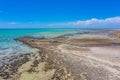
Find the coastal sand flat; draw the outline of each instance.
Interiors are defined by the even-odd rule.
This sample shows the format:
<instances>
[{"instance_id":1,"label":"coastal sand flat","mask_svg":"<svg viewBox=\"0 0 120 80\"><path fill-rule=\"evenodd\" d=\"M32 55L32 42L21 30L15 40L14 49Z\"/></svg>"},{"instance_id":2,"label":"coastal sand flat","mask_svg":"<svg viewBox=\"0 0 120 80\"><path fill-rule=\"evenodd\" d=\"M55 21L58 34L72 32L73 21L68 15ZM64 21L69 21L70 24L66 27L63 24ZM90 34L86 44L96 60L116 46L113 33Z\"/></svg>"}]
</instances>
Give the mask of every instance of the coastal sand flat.
<instances>
[{"instance_id":1,"label":"coastal sand flat","mask_svg":"<svg viewBox=\"0 0 120 80\"><path fill-rule=\"evenodd\" d=\"M80 79L78 78L81 78L80 74L86 78L82 80L111 80L109 79L114 80L119 80L120 78L120 65L110 61L111 57L104 56L108 58L108 59L102 59L102 57L97 57L93 55L90 55L94 52L93 51L87 52L89 51L85 51L81 53L81 51L72 50L71 52L71 50L67 50L64 48L61 47L63 46L59 46L59 50L60 48L61 50L64 54L62 54L62 55L66 56L62 58L64 65L66 65L67 68L71 70L74 75L76 76L75 79L78 80ZM100 48L95 49L100 52L98 53L100 53L101 49L99 51L98 49Z\"/></svg>"},{"instance_id":2,"label":"coastal sand flat","mask_svg":"<svg viewBox=\"0 0 120 80\"><path fill-rule=\"evenodd\" d=\"M67 78L57 77L61 80L120 80L120 56L120 49L119 45L115 46L117 45L115 44L119 44L119 41L113 39L105 38L104 39L98 38L99 39L95 38L82 38L84 39L78 38L62 38L44 39L40 39L28 37L22 37L24 38L19 38L18 40L32 47L37 48L40 50L40 54L45 53L43 54L48 54L47 57L48 60L53 60L51 61L59 62L60 65L66 69L66 73L68 73ZM24 73L20 75L22 76L20 77L24 77L24 75L22 75L27 73ZM29 77L31 74L27 76ZM115 45L112 44L114 43ZM59 74L61 73L56 73ZM33 74L32 76L34 77ZM56 79L55 76L54 78ZM57 65L56 63L55 65ZM53 74L55 74L54 72ZM70 74L72 75L69 75Z\"/></svg>"},{"instance_id":3,"label":"coastal sand flat","mask_svg":"<svg viewBox=\"0 0 120 80\"><path fill-rule=\"evenodd\" d=\"M9 76L4 70L2 73L1 79L6 80L4 79L11 80L120 80L120 55L120 47L119 34L115 32L114 34L111 34L107 37L101 38L103 37L95 38L84 38L76 37L78 38L72 37L64 37L64 36L53 38L40 38L24 37L16 39L15 40L22 42L25 44L29 45L31 47L39 49L37 50L39 51L35 54L30 53L30 54L18 56L17 62L23 60L23 62L19 64L20 63L15 63L14 66L15 64L19 65L16 69L16 73L12 72L11 69L11 64L8 72L9 73L10 72ZM20 58L24 57L23 58L23 59ZM12 70L14 70L13 67Z\"/></svg>"},{"instance_id":4,"label":"coastal sand flat","mask_svg":"<svg viewBox=\"0 0 120 80\"><path fill-rule=\"evenodd\" d=\"M55 71L54 69L52 70L50 70L46 72L44 70L45 63L42 63L38 64L38 65L35 69L34 67L35 71L31 73L27 71L29 70L33 67L30 66L32 65L32 61L30 61L28 62L27 63L22 65L19 69L18 74L20 73L21 75L19 79L16 80L50 80L53 75Z\"/></svg>"},{"instance_id":5,"label":"coastal sand flat","mask_svg":"<svg viewBox=\"0 0 120 80\"><path fill-rule=\"evenodd\" d=\"M92 52L92 54L91 55L96 57L99 58L110 61L117 64L120 64L120 47L118 46L111 46L109 47L92 47L90 48Z\"/></svg>"}]
</instances>

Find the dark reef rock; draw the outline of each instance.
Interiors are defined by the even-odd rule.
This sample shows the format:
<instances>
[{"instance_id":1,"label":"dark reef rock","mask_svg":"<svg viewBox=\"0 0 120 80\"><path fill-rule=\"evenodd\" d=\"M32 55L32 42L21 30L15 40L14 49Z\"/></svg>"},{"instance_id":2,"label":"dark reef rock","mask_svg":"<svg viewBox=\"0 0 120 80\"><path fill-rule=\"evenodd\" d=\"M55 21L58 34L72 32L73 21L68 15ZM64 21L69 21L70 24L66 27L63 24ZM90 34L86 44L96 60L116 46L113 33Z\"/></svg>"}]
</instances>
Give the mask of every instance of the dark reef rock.
<instances>
[{"instance_id":1,"label":"dark reef rock","mask_svg":"<svg viewBox=\"0 0 120 80\"><path fill-rule=\"evenodd\" d=\"M11 77L12 74L17 72L17 70L20 66L28 61L29 61L29 57L27 56L30 54L21 54L17 55L13 55L9 56L11 55L3 57L0 61L0 77L4 78L2 79L7 79Z\"/></svg>"}]
</instances>

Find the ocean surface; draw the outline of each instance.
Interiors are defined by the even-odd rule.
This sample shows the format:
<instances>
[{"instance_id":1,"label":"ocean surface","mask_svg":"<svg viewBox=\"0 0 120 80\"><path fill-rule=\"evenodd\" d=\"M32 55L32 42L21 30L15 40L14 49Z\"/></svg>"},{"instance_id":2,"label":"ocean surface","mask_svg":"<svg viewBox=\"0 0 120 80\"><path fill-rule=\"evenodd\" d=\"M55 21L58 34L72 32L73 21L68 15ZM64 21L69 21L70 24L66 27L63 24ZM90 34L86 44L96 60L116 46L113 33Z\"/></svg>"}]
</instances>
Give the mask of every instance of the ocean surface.
<instances>
[{"instance_id":1,"label":"ocean surface","mask_svg":"<svg viewBox=\"0 0 120 80\"><path fill-rule=\"evenodd\" d=\"M30 47L20 42L15 41L14 39L17 38L25 36L40 37L38 38L43 37L49 38L56 37L62 35L71 33L75 33L76 31L76 29L0 29L0 57L7 56L5 55L18 54L24 54L33 52L33 53L37 51L37 49L30 48Z\"/></svg>"}]
</instances>

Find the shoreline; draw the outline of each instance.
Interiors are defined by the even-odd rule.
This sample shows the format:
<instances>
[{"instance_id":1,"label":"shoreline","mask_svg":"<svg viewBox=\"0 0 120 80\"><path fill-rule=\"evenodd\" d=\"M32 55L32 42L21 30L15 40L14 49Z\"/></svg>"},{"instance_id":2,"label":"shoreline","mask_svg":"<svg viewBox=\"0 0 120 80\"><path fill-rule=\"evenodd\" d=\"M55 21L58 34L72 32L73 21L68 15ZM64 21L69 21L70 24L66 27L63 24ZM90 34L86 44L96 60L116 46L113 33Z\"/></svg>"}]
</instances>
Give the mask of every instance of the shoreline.
<instances>
[{"instance_id":1,"label":"shoreline","mask_svg":"<svg viewBox=\"0 0 120 80\"><path fill-rule=\"evenodd\" d=\"M57 80L55 79L64 80L110 80L119 80L120 78L120 64L117 64L120 62L119 57L120 47L115 45L107 45L105 44L117 43L115 44L119 43L119 37L118 33L120 32L114 32L116 33L111 36L114 36L113 39L101 39L91 38L93 39L85 38L80 39L76 38L71 38L62 36L50 39L42 38L22 37L14 40L16 40L22 42L27 45L31 47L39 49L38 53L23 54L19 55L11 60L13 62L9 64L12 65L10 69L8 66L8 69L6 68L7 70L3 70L3 68L1 68L3 72L1 73L0 74L0 78L2 78L4 80L24 80L29 79L29 77L36 80L42 79L43 80ZM108 52L109 54L111 51L111 53L108 57ZM26 75L28 77L23 77ZM90 46L86 46L86 44L88 45ZM7 66L9 65L8 64L4 64L7 65ZM95 46L98 45L99 43L99 46ZM112 54L117 53L114 55ZM10 61L9 58L8 61ZM16 69L14 68L15 66L16 68ZM15 65L14 67L12 66ZM33 74L35 75L30 75Z\"/></svg>"}]
</instances>

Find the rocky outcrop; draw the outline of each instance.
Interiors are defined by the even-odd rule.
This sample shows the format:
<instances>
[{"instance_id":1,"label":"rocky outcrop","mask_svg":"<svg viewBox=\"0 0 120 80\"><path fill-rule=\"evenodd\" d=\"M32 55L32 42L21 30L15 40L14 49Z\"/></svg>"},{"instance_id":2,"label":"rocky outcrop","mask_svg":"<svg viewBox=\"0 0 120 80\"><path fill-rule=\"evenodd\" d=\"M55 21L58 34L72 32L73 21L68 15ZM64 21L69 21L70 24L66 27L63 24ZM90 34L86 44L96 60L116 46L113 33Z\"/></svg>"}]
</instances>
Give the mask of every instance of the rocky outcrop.
<instances>
[{"instance_id":1,"label":"rocky outcrop","mask_svg":"<svg viewBox=\"0 0 120 80\"><path fill-rule=\"evenodd\" d=\"M117 31L112 34L112 35L116 41L117 40L120 41L120 31Z\"/></svg>"},{"instance_id":2,"label":"rocky outcrop","mask_svg":"<svg viewBox=\"0 0 120 80\"><path fill-rule=\"evenodd\" d=\"M75 39L63 38L65 39L60 38L46 39L37 39L29 38L24 37L24 38L17 39L27 44L32 47L37 48L40 50L39 54L41 57L43 61L47 62L45 71L51 69L56 69L55 73L51 79L54 80L90 80L119 80L120 78L120 66L119 64L115 64L108 60L98 57L92 55L91 47L97 47L95 46L81 46L82 43L82 45L87 44L97 44L97 43L101 44L101 40L97 39L91 39L93 40L86 39L88 40ZM102 42L107 41L104 43L110 43L109 41L105 39L105 41L103 38ZM101 45L99 47L106 47L108 48L112 46L106 46ZM115 48L114 47L114 46L111 47ZM105 56L107 57L106 54ZM104 53L106 53L105 51ZM108 58L110 58L109 56ZM118 48L119 50L119 47ZM41 54L42 53L44 54Z\"/></svg>"},{"instance_id":3,"label":"rocky outcrop","mask_svg":"<svg viewBox=\"0 0 120 80\"><path fill-rule=\"evenodd\" d=\"M17 71L20 66L25 63L29 60L29 56L28 58L29 54L26 54L22 55L24 54L20 54L18 55L13 55L9 56L11 55L3 57L0 62L0 78L5 79L5 80L13 77L13 76Z\"/></svg>"}]
</instances>

